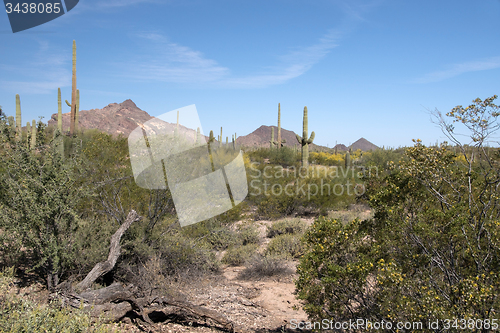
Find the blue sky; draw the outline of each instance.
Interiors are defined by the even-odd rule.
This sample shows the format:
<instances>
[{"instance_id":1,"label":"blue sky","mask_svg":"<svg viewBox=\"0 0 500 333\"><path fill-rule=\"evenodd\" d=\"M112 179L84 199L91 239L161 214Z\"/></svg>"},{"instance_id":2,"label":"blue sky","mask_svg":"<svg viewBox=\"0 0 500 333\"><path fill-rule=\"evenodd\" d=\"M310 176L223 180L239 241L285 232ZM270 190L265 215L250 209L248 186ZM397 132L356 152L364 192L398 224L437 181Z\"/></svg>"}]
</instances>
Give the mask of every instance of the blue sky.
<instances>
[{"instance_id":1,"label":"blue sky","mask_svg":"<svg viewBox=\"0 0 500 333\"><path fill-rule=\"evenodd\" d=\"M191 104L196 105L205 132L223 127L225 133L248 134L261 125L277 125L277 104L281 103L282 127L301 133L303 108L307 105L309 112L309 131L316 131L315 143L332 147L335 142L349 144L363 137L380 146L408 146L418 137L426 144L444 140L443 134L430 120L429 110L437 109L444 113L457 105L468 105L477 97L484 98L500 93L500 0L464 1L409 1L391 0L355 1L235 0L82 0L70 13L45 24L13 35L6 14L0 14L0 104L8 114L15 114L15 93L20 94L24 122L43 116L46 122L57 109L57 88L61 87L64 100L71 97L71 50L73 38L77 44L77 71L82 110L97 108L131 99L142 109L155 116ZM70 109L63 104L63 113Z\"/></svg>"}]
</instances>

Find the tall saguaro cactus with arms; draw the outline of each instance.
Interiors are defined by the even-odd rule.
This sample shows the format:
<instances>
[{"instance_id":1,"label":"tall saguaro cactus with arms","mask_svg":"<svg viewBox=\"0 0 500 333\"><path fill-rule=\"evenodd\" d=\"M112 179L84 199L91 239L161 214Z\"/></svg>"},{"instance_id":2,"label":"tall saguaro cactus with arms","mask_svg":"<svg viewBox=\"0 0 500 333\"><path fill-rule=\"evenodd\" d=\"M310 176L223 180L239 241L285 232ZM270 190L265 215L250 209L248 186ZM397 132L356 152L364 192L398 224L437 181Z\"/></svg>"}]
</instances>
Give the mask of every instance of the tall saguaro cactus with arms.
<instances>
[{"instance_id":1,"label":"tall saguaro cactus with arms","mask_svg":"<svg viewBox=\"0 0 500 333\"><path fill-rule=\"evenodd\" d=\"M16 135L18 140L20 141L22 137L22 131L21 112L20 98L19 94L16 94Z\"/></svg>"},{"instance_id":2,"label":"tall saguaro cactus with arms","mask_svg":"<svg viewBox=\"0 0 500 333\"><path fill-rule=\"evenodd\" d=\"M73 64L72 73L72 92L71 103L70 105L66 99L66 103L71 107L70 120L70 133L71 137L74 133L75 131L76 111L77 113L76 107L77 109L77 91L76 87L77 83L76 76L76 42L77 41L73 40L73 53L72 66Z\"/></svg>"},{"instance_id":3,"label":"tall saguaro cactus with arms","mask_svg":"<svg viewBox=\"0 0 500 333\"><path fill-rule=\"evenodd\" d=\"M57 123L57 127L60 133L62 133L62 115L61 98L61 90L62 89L58 88L58 114Z\"/></svg>"},{"instance_id":4,"label":"tall saguaro cactus with arms","mask_svg":"<svg viewBox=\"0 0 500 333\"><path fill-rule=\"evenodd\" d=\"M286 141L284 138L282 141L281 136L281 117L280 106L280 102L278 105L278 135L276 144L278 149L279 149L284 145L282 144L287 142Z\"/></svg>"},{"instance_id":5,"label":"tall saguaro cactus with arms","mask_svg":"<svg viewBox=\"0 0 500 333\"><path fill-rule=\"evenodd\" d=\"M276 144L276 142L274 140L274 127L271 127L271 140L269 141L270 143L270 149L272 149L274 144Z\"/></svg>"},{"instance_id":6,"label":"tall saguaro cactus with arms","mask_svg":"<svg viewBox=\"0 0 500 333\"><path fill-rule=\"evenodd\" d=\"M308 166L309 146L313 142L315 135L314 131L311 132L311 135L308 140L308 113L307 106L304 107L303 124L303 135L301 138L297 133L296 136L297 140L302 146L302 164L303 168Z\"/></svg>"}]
</instances>

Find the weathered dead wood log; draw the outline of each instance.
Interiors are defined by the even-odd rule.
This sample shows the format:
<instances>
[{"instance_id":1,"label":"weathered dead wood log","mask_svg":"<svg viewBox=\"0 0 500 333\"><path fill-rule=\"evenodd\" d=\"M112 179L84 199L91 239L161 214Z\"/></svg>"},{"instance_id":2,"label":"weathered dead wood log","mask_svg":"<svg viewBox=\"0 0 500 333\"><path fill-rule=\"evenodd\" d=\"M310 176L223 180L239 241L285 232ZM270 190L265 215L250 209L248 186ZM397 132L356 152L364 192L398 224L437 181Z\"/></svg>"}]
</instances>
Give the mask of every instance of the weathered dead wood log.
<instances>
[{"instance_id":1,"label":"weathered dead wood log","mask_svg":"<svg viewBox=\"0 0 500 333\"><path fill-rule=\"evenodd\" d=\"M237 329L233 323L224 316L215 311L183 301L165 298L154 298L150 303L152 304L157 303L164 306L167 305L176 307L186 311L195 317L205 320L210 319L222 326L226 330L230 332L239 332L243 330ZM148 314L154 311L162 311L166 314L169 314L163 309L152 306L145 310Z\"/></svg>"},{"instance_id":2,"label":"weathered dead wood log","mask_svg":"<svg viewBox=\"0 0 500 333\"><path fill-rule=\"evenodd\" d=\"M99 263L95 265L93 269L88 273L84 280L77 284L75 288L76 292L80 292L90 287L92 283L100 277L107 273L113 269L116 263L121 251L120 240L125 231L129 228L132 223L140 220L141 218L133 209L128 215L125 221L114 234L111 238L110 251L107 260Z\"/></svg>"},{"instance_id":3,"label":"weathered dead wood log","mask_svg":"<svg viewBox=\"0 0 500 333\"><path fill-rule=\"evenodd\" d=\"M153 324L148 315L154 311L161 311L166 314L177 313L167 309L168 306L177 308L198 319L205 320L209 319L218 324L225 330L232 332L244 332L245 330L235 327L233 323L224 316L214 311L181 300L157 297L151 297L135 298L133 290L118 283L114 283L109 286L95 290L88 289L93 282L113 269L120 254L120 239L133 222L138 221L142 218L133 210L128 215L125 221L114 234L111 238L110 251L107 260L96 264L87 276L73 289L68 280L57 286L58 292L50 296L62 301L63 305L83 309L90 312L91 316L95 318L104 316L108 322L117 322L124 318L127 313L132 310L136 311L146 323Z\"/></svg>"}]
</instances>

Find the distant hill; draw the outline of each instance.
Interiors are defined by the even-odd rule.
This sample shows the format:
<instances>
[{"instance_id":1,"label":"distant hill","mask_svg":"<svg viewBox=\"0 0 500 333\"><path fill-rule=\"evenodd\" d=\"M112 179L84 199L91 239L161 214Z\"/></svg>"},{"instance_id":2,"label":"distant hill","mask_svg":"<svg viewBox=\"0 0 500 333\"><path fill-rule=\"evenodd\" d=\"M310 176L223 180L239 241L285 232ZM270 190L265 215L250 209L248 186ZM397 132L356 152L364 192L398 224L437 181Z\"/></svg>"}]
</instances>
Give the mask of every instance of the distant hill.
<instances>
[{"instance_id":1,"label":"distant hill","mask_svg":"<svg viewBox=\"0 0 500 333\"><path fill-rule=\"evenodd\" d=\"M251 133L245 136L238 137L236 141L240 146L249 147L270 147L271 132L274 127L274 140L277 140L277 126L269 126L263 125ZM363 138L361 138L354 143L349 147L354 151L360 149L366 151L378 149L378 147L367 140ZM299 145L294 132L281 128L281 138L286 140L285 146L291 147ZM348 151L350 148L343 144L338 144L333 148L328 148L323 146L317 145L313 143L310 148L314 151L321 151L334 152L336 146L338 152Z\"/></svg>"},{"instance_id":2,"label":"distant hill","mask_svg":"<svg viewBox=\"0 0 500 333\"><path fill-rule=\"evenodd\" d=\"M274 128L274 140L277 141L277 133L278 131L277 126L269 126L263 125L251 133L245 136L241 136L237 138L236 143L242 146L249 147L269 147L270 144L272 128ZM281 138L287 141L282 145L291 147L298 144L295 133L291 131L281 128Z\"/></svg>"},{"instance_id":3,"label":"distant hill","mask_svg":"<svg viewBox=\"0 0 500 333\"><path fill-rule=\"evenodd\" d=\"M112 103L102 109L82 110L79 113L79 124L80 128L89 129L97 129L112 135L122 134L126 137L140 124L142 124L153 118L146 112L137 107L135 103L132 100L128 99L119 104ZM70 112L66 113L63 113L63 131L68 130L70 125ZM57 113L54 113L48 123L48 124L57 126Z\"/></svg>"},{"instance_id":4,"label":"distant hill","mask_svg":"<svg viewBox=\"0 0 500 333\"><path fill-rule=\"evenodd\" d=\"M269 126L263 125L251 133L245 136L237 137L236 143L241 146L246 147L254 148L263 147L268 148L270 145L269 141L271 140L272 128L274 128L274 140L277 141L277 133L278 131L277 126ZM289 147L300 146L296 138L296 133L292 131L281 128L281 138L287 141L282 145ZM313 143L310 147L312 151L331 151L331 149L323 146L317 145Z\"/></svg>"},{"instance_id":5,"label":"distant hill","mask_svg":"<svg viewBox=\"0 0 500 333\"><path fill-rule=\"evenodd\" d=\"M348 147L343 144L338 144L334 146L333 149L335 152L335 148L338 152L347 151L350 149Z\"/></svg>"},{"instance_id":6,"label":"distant hill","mask_svg":"<svg viewBox=\"0 0 500 333\"><path fill-rule=\"evenodd\" d=\"M374 150L378 149L379 147L370 142L364 138L360 138L360 139L353 143L350 147L352 151L355 151L359 149L363 151L367 151Z\"/></svg>"},{"instance_id":7,"label":"distant hill","mask_svg":"<svg viewBox=\"0 0 500 333\"><path fill-rule=\"evenodd\" d=\"M131 100L128 99L121 103L112 103L101 109L81 110L79 114L79 126L83 129L97 129L112 135L117 135L121 134L126 137L140 124L143 124L153 118L147 112L142 110ZM270 126L262 125L250 134L238 137L236 141L237 144L244 147L269 147L272 128L274 128L274 140L277 140L277 126ZM282 139L286 140L284 146L292 147L299 146L297 141L295 132L282 128L281 133ZM364 138L361 138L350 146L353 151L359 149L367 151L379 148ZM329 148L312 143L311 148L312 151L322 151L333 152L335 148ZM63 131L69 130L70 122L70 113L63 113ZM47 124L57 126L57 113L54 113ZM336 144L337 151L346 151L350 149L343 144ZM172 131L171 124L156 124L162 128L166 126Z\"/></svg>"}]
</instances>

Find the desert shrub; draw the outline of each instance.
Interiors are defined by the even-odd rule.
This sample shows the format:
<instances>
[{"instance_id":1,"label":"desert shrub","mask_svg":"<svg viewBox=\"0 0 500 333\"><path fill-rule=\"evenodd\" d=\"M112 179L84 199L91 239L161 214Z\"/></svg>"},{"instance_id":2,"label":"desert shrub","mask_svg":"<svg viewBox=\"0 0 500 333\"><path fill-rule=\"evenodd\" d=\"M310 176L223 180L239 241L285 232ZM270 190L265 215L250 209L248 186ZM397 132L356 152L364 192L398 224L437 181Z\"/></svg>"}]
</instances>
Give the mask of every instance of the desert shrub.
<instances>
[{"instance_id":1,"label":"desert shrub","mask_svg":"<svg viewBox=\"0 0 500 333\"><path fill-rule=\"evenodd\" d=\"M89 177L81 155L76 147L71 158L63 158L55 148L50 146L38 146L35 152L29 149L23 144L15 144L4 150L0 148L0 169L6 170L0 174L0 227L3 232L0 236L0 242L8 245L6 250L11 253L7 256L13 261L22 260L21 255L26 255L30 268L36 272L43 280L47 281L49 289L57 284L61 278L67 277L67 272L74 267L74 251L75 232L79 226L79 213L77 209L78 203L92 196L92 190L87 182Z\"/></svg>"},{"instance_id":2,"label":"desert shrub","mask_svg":"<svg viewBox=\"0 0 500 333\"><path fill-rule=\"evenodd\" d=\"M70 311L66 309L61 308L57 301L45 305L36 303L31 300L25 299L16 293L13 286L13 269L10 273L4 272L0 273L0 332L61 332L65 333L82 332L115 332L105 325L101 321L93 322L89 314L78 309Z\"/></svg>"},{"instance_id":3,"label":"desert shrub","mask_svg":"<svg viewBox=\"0 0 500 333\"><path fill-rule=\"evenodd\" d=\"M298 151L293 148L285 146L280 149L259 148L251 150L247 149L246 154L251 161L255 162L262 163L266 160L270 163L285 166L298 165L300 162L300 150Z\"/></svg>"},{"instance_id":4,"label":"desert shrub","mask_svg":"<svg viewBox=\"0 0 500 333\"><path fill-rule=\"evenodd\" d=\"M269 156L269 160L271 164L279 165L284 166L290 166L294 165L298 166L300 161L300 153L292 148L284 146L279 149L270 149Z\"/></svg>"},{"instance_id":5,"label":"desert shrub","mask_svg":"<svg viewBox=\"0 0 500 333\"><path fill-rule=\"evenodd\" d=\"M305 168L292 166L285 168L279 165L267 165L252 163L250 167L249 178L249 195L247 200L257 206L257 218L273 219L291 215L305 215L318 212L325 215L327 210L341 205L345 206L355 203L358 197L365 193L365 188L362 179L363 173L361 168L353 167L346 169L335 166L312 166Z\"/></svg>"},{"instance_id":6,"label":"desert shrub","mask_svg":"<svg viewBox=\"0 0 500 333\"><path fill-rule=\"evenodd\" d=\"M121 259L117 266L115 277L121 280L144 286L146 289L149 282L144 283L147 273L145 265L153 263L159 267L158 271L163 277L196 276L218 271L220 264L211 248L211 244L199 238L195 239L185 235L175 219L167 219L159 224L153 230L148 242L144 242L146 221L140 221L132 225L122 239L122 252Z\"/></svg>"},{"instance_id":7,"label":"desert shrub","mask_svg":"<svg viewBox=\"0 0 500 333\"><path fill-rule=\"evenodd\" d=\"M291 234L283 234L273 238L269 243L266 249L265 255L287 258L297 258L301 256L303 252L303 247L300 240L300 236L295 235Z\"/></svg>"},{"instance_id":8,"label":"desert shrub","mask_svg":"<svg viewBox=\"0 0 500 333\"><path fill-rule=\"evenodd\" d=\"M248 226L245 226L241 227L237 230L237 234L238 242L242 244L242 245L253 244L258 244L260 241L259 233L257 229L252 225Z\"/></svg>"},{"instance_id":9,"label":"desert shrub","mask_svg":"<svg viewBox=\"0 0 500 333\"><path fill-rule=\"evenodd\" d=\"M212 248L216 250L222 250L226 249L231 246L237 244L238 238L233 231L226 227L222 227L214 230L210 232L206 238L206 241L211 244Z\"/></svg>"},{"instance_id":10,"label":"desert shrub","mask_svg":"<svg viewBox=\"0 0 500 333\"><path fill-rule=\"evenodd\" d=\"M376 270L377 261L381 255L377 244L365 239L366 233L362 231L363 227L359 220L350 221L347 225L337 220L319 217L306 232L303 237L304 254L300 260L297 270L299 277L296 283L298 298L305 301L304 309L312 319L324 318L327 313L333 315L335 319L348 318L349 313L355 309L358 316L372 316L376 305L372 297L371 292L366 283L368 276ZM362 307L355 305L355 299L364 299Z\"/></svg>"},{"instance_id":11,"label":"desert shrub","mask_svg":"<svg viewBox=\"0 0 500 333\"><path fill-rule=\"evenodd\" d=\"M286 275L293 274L293 270L288 266L287 261L282 258L278 257L271 256L253 255L247 263L247 267L239 274L238 278L247 280L252 279L258 279L264 277L269 277L279 275Z\"/></svg>"},{"instance_id":12,"label":"desert shrub","mask_svg":"<svg viewBox=\"0 0 500 333\"><path fill-rule=\"evenodd\" d=\"M280 221L275 222L270 226L268 226L267 235L270 238L284 234L299 234L303 232L306 228L306 223L298 218L293 219L288 219Z\"/></svg>"},{"instance_id":13,"label":"desert shrub","mask_svg":"<svg viewBox=\"0 0 500 333\"><path fill-rule=\"evenodd\" d=\"M182 239L175 235L173 235L161 243L163 245L158 250L163 263L165 272L176 273L189 270L201 272L213 272L218 270L219 264L215 256L215 254L201 244L189 239Z\"/></svg>"},{"instance_id":14,"label":"desert shrub","mask_svg":"<svg viewBox=\"0 0 500 333\"><path fill-rule=\"evenodd\" d=\"M286 216L292 215L300 211L300 209L304 206L300 197L282 195L278 196L270 195L268 196L262 196L258 201L256 214L258 218L265 219L277 219L281 217Z\"/></svg>"},{"instance_id":15,"label":"desert shrub","mask_svg":"<svg viewBox=\"0 0 500 333\"><path fill-rule=\"evenodd\" d=\"M227 264L233 266L239 266L244 264L255 252L258 246L254 244L249 244L243 246L233 247L229 248L224 255L222 259L222 263Z\"/></svg>"},{"instance_id":16,"label":"desert shrub","mask_svg":"<svg viewBox=\"0 0 500 333\"><path fill-rule=\"evenodd\" d=\"M75 231L72 251L74 252L74 258L73 267L70 272L73 274L88 273L96 263L106 260L109 253L109 246L111 237L118 227L115 222L105 217L104 218L90 217L79 220L78 227Z\"/></svg>"},{"instance_id":17,"label":"desert shrub","mask_svg":"<svg viewBox=\"0 0 500 333\"><path fill-rule=\"evenodd\" d=\"M354 205L350 205L347 210L336 210L328 212L328 216L330 219L334 219L339 221L343 223L344 225L348 223L353 220L358 219L363 220L373 218L373 213L369 210L369 206L361 204ZM368 214L367 212L368 209Z\"/></svg>"},{"instance_id":18,"label":"desert shrub","mask_svg":"<svg viewBox=\"0 0 500 333\"><path fill-rule=\"evenodd\" d=\"M324 165L335 166L339 166L343 165L344 161L344 154L337 153L337 154L333 153L321 152L311 152L310 155L310 159L311 163L315 164Z\"/></svg>"},{"instance_id":19,"label":"desert shrub","mask_svg":"<svg viewBox=\"0 0 500 333\"><path fill-rule=\"evenodd\" d=\"M500 269L500 223L498 219L500 208L498 184L500 180L500 150L485 147L487 138L499 129L500 106L493 105L494 96L483 101L478 98L468 107L457 106L447 115L470 131L471 146L461 144L453 124L446 122L441 114L437 113L437 121L443 131L456 146L451 147L444 143L440 146L427 147L416 139L413 147L406 148L404 160L389 164L390 172L368 189L368 197L375 212L373 219L362 221L357 220L344 224L339 221L319 218L304 236L305 252L298 267L299 278L296 284L299 298L305 301L304 309L313 320L327 319L337 321L346 321L362 318L372 321L422 322L451 320L451 332L463 318L475 318L477 324L487 323L488 328L469 325L468 330L490 331L500 307L500 279L498 273ZM464 157L457 158L457 153Z\"/></svg>"}]
</instances>

